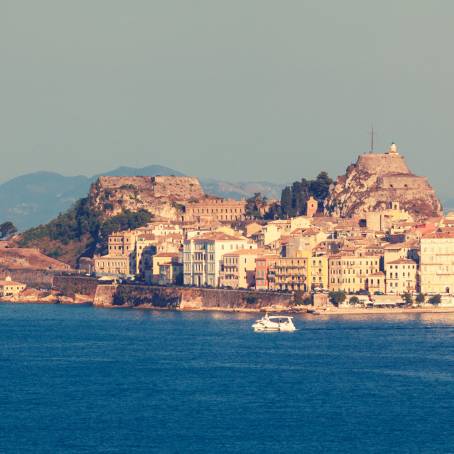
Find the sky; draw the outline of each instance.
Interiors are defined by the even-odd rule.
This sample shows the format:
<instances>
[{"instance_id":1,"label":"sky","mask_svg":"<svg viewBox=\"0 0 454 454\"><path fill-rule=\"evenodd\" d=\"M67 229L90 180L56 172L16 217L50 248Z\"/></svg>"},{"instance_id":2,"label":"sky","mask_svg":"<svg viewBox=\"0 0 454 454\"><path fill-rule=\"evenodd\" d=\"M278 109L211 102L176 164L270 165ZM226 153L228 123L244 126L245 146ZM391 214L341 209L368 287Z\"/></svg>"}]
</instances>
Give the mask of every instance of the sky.
<instances>
[{"instance_id":1,"label":"sky","mask_svg":"<svg viewBox=\"0 0 454 454\"><path fill-rule=\"evenodd\" d=\"M450 0L313 1L297 0L77 0L0 0L0 182L28 172L47 170L69 175L91 175L123 165L138 167L153 164L166 165L187 174L235 181L264 180L281 183L314 176L322 169L337 177L359 154L369 151L371 124L375 130L375 150L384 152L394 140L415 174L426 175L441 195L454 195L451 179L453 163L454 77L454 3Z\"/></svg>"}]
</instances>

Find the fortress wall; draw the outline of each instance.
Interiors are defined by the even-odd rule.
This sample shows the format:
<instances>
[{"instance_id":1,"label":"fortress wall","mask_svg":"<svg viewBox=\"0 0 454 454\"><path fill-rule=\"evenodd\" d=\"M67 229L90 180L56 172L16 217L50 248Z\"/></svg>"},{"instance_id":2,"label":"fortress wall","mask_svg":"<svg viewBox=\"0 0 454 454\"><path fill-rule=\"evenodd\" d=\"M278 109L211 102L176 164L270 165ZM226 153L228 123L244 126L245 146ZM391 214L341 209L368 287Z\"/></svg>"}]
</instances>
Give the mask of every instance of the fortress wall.
<instances>
[{"instance_id":1,"label":"fortress wall","mask_svg":"<svg viewBox=\"0 0 454 454\"><path fill-rule=\"evenodd\" d=\"M426 178L412 175L391 175L380 177L377 182L379 187L387 189L391 188L404 190L409 189L428 190L429 186Z\"/></svg>"},{"instance_id":2,"label":"fortress wall","mask_svg":"<svg viewBox=\"0 0 454 454\"><path fill-rule=\"evenodd\" d=\"M98 178L96 185L101 188L108 189L119 189L123 186L129 185L133 185L139 189L151 189L153 184L152 179L154 177L142 176L125 177L119 176L102 176Z\"/></svg>"},{"instance_id":3,"label":"fortress wall","mask_svg":"<svg viewBox=\"0 0 454 454\"><path fill-rule=\"evenodd\" d=\"M157 176L153 177L154 191L154 196L157 197L168 198L174 200L187 200L191 198L201 198L204 196L204 192L198 178L192 177Z\"/></svg>"},{"instance_id":4,"label":"fortress wall","mask_svg":"<svg viewBox=\"0 0 454 454\"><path fill-rule=\"evenodd\" d=\"M176 201L180 200L184 201L192 198L197 199L204 197L204 192L198 178L194 177L164 176L149 177L147 176L123 177L112 176L100 176L96 183L92 185L90 192L91 196L97 197L105 191L110 190L115 192L115 198L122 198L122 192L126 198L130 198L130 190L139 190L142 194L142 198L158 199L163 198Z\"/></svg>"},{"instance_id":5,"label":"fortress wall","mask_svg":"<svg viewBox=\"0 0 454 454\"><path fill-rule=\"evenodd\" d=\"M402 155L380 154L370 153L372 154L366 154L360 155L357 161L356 166L359 171L363 170L368 172L368 173L380 175L391 174L410 174L410 171L406 164Z\"/></svg>"}]
</instances>

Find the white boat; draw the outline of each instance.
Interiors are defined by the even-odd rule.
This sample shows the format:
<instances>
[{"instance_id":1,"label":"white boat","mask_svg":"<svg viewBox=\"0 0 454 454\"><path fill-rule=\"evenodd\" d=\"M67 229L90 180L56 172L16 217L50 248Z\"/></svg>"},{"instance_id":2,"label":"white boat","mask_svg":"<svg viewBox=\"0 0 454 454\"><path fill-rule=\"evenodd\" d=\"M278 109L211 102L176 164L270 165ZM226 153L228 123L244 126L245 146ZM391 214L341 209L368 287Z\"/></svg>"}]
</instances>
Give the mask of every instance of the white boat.
<instances>
[{"instance_id":1,"label":"white boat","mask_svg":"<svg viewBox=\"0 0 454 454\"><path fill-rule=\"evenodd\" d=\"M296 331L296 327L293 323L293 317L285 316L269 316L267 314L261 319L256 321L252 326L253 330L257 332L291 332Z\"/></svg>"}]
</instances>

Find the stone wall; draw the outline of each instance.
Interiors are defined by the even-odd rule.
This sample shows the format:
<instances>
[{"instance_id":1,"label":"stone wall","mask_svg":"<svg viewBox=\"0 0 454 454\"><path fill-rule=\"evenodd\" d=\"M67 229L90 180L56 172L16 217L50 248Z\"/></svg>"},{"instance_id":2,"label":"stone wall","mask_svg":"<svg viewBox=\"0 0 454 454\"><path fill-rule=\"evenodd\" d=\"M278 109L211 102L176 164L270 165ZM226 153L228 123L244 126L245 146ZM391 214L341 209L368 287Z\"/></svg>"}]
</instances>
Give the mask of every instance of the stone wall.
<instances>
[{"instance_id":1,"label":"stone wall","mask_svg":"<svg viewBox=\"0 0 454 454\"><path fill-rule=\"evenodd\" d=\"M61 292L67 296L73 296L74 294L78 294L85 295L93 299L95 296L98 283L97 279L86 276L77 276L73 275L69 276L63 275L55 275L53 281L53 288Z\"/></svg>"},{"instance_id":2,"label":"stone wall","mask_svg":"<svg viewBox=\"0 0 454 454\"><path fill-rule=\"evenodd\" d=\"M378 175L385 174L411 174L411 173L402 155L385 154L371 153L369 154L364 154L359 156L356 165L356 167L369 173L373 173Z\"/></svg>"},{"instance_id":3,"label":"stone wall","mask_svg":"<svg viewBox=\"0 0 454 454\"><path fill-rule=\"evenodd\" d=\"M50 289L52 286L55 272L48 270L17 269L0 269L0 280L2 280L9 276L15 281L24 283L30 287L37 288Z\"/></svg>"},{"instance_id":4,"label":"stone wall","mask_svg":"<svg viewBox=\"0 0 454 454\"><path fill-rule=\"evenodd\" d=\"M279 308L286 308L291 306L292 295L288 293L244 291L177 287L163 287L139 285L126 285L119 285L113 297L112 304L122 306L130 306L149 305L153 307L162 308L188 310L213 310L217 309L226 310L257 309L274 307Z\"/></svg>"}]
</instances>

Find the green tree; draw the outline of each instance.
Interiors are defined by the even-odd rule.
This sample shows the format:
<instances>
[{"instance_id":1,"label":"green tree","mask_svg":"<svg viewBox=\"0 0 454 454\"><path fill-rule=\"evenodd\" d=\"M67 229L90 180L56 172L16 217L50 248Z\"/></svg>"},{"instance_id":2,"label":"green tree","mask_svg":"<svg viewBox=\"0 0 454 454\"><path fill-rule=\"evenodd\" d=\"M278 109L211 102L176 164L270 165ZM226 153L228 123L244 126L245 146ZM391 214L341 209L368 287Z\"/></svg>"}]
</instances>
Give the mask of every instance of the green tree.
<instances>
[{"instance_id":1,"label":"green tree","mask_svg":"<svg viewBox=\"0 0 454 454\"><path fill-rule=\"evenodd\" d=\"M424 304L425 300L425 295L422 293L418 293L418 295L416 297L416 301L418 305Z\"/></svg>"},{"instance_id":2,"label":"green tree","mask_svg":"<svg viewBox=\"0 0 454 454\"><path fill-rule=\"evenodd\" d=\"M261 193L255 193L254 195L246 200L246 206L245 211L247 217L257 219L262 219L261 211L267 204L267 198L262 196Z\"/></svg>"},{"instance_id":3,"label":"green tree","mask_svg":"<svg viewBox=\"0 0 454 454\"><path fill-rule=\"evenodd\" d=\"M349 300L349 305L350 305L354 306L359 304L360 302L359 298L356 296L352 296Z\"/></svg>"},{"instance_id":4,"label":"green tree","mask_svg":"<svg viewBox=\"0 0 454 454\"><path fill-rule=\"evenodd\" d=\"M440 305L441 301L441 295L439 294L437 294L429 298L428 303L432 305L436 306Z\"/></svg>"},{"instance_id":5,"label":"green tree","mask_svg":"<svg viewBox=\"0 0 454 454\"><path fill-rule=\"evenodd\" d=\"M3 239L9 237L17 232L17 229L13 223L9 221L8 221L1 224L0 225L0 239Z\"/></svg>"},{"instance_id":6,"label":"green tree","mask_svg":"<svg viewBox=\"0 0 454 454\"><path fill-rule=\"evenodd\" d=\"M292 217L306 214L306 207L307 201L311 195L319 202L319 210L322 210L324 201L328 195L330 186L333 182L326 172L322 171L315 180L307 180L304 178L300 181L296 181L290 186L284 188L281 195L281 217Z\"/></svg>"},{"instance_id":7,"label":"green tree","mask_svg":"<svg viewBox=\"0 0 454 454\"><path fill-rule=\"evenodd\" d=\"M402 297L403 299L407 305L412 305L413 303L413 298L411 294L407 292L402 295Z\"/></svg>"},{"instance_id":8,"label":"green tree","mask_svg":"<svg viewBox=\"0 0 454 454\"><path fill-rule=\"evenodd\" d=\"M332 303L336 306L338 306L346 300L346 293L343 291L333 291L329 293L329 298Z\"/></svg>"},{"instance_id":9,"label":"green tree","mask_svg":"<svg viewBox=\"0 0 454 454\"><path fill-rule=\"evenodd\" d=\"M292 209L292 195L291 188L289 187L285 187L282 192L281 199L281 212L283 217L289 217Z\"/></svg>"}]
</instances>

